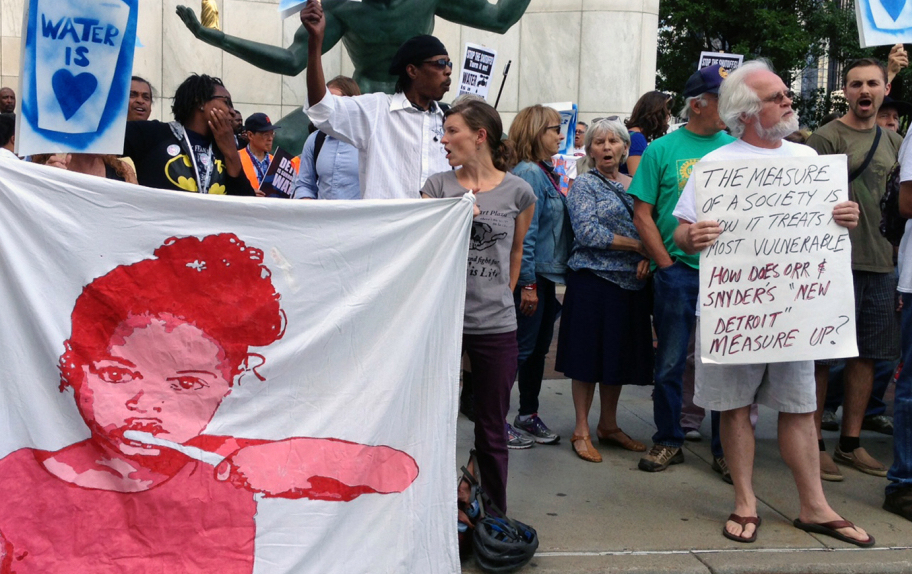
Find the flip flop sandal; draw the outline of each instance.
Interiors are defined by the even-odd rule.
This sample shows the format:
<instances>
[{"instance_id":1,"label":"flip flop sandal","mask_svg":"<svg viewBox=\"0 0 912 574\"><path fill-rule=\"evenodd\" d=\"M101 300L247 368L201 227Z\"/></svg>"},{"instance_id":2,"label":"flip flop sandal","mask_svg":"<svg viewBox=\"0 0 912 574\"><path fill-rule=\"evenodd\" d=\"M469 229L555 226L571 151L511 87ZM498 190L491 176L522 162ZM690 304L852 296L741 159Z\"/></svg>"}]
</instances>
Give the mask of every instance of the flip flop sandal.
<instances>
[{"instance_id":1,"label":"flip flop sandal","mask_svg":"<svg viewBox=\"0 0 912 574\"><path fill-rule=\"evenodd\" d=\"M851 522L846 520L840 520L823 523L806 523L797 518L793 522L794 526L799 529L810 533L814 533L829 536L841 541L865 548L871 547L876 543L872 536L868 535L868 539L863 541L851 538L837 531L841 528L854 528L855 525Z\"/></svg>"},{"instance_id":2,"label":"flip flop sandal","mask_svg":"<svg viewBox=\"0 0 912 574\"><path fill-rule=\"evenodd\" d=\"M756 541L761 521L760 516L755 516L743 517L735 514L731 514L726 521L732 521L742 526L742 533L745 526L751 524L755 525L754 531L751 537L747 538L737 535L729 533L723 525L722 533L725 538L738 542L745 543L752 543Z\"/></svg>"}]
</instances>

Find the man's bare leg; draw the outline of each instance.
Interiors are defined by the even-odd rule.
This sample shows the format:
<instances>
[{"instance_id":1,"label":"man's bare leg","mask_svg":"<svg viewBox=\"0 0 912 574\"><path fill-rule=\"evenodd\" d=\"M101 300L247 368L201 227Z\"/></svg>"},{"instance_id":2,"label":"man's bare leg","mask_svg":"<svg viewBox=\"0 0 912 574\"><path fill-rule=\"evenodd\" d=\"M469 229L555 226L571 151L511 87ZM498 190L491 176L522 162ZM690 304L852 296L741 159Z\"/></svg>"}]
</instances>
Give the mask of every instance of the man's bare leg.
<instances>
[{"instance_id":1,"label":"man's bare leg","mask_svg":"<svg viewBox=\"0 0 912 574\"><path fill-rule=\"evenodd\" d=\"M841 435L849 437L859 437L864 416L872 390L874 373L874 363L872 359L853 358L847 359L844 373L845 389Z\"/></svg>"},{"instance_id":2,"label":"man's bare leg","mask_svg":"<svg viewBox=\"0 0 912 574\"><path fill-rule=\"evenodd\" d=\"M824 494L819 469L819 454L814 426L814 412L807 413L779 413L778 426L778 441L782 457L791 470L797 487L800 503L799 520L808 523L824 523L843 519L829 506ZM863 529L857 527L837 529L842 534L851 538L864 541L869 537ZM726 450L727 458L730 451Z\"/></svg>"},{"instance_id":3,"label":"man's bare leg","mask_svg":"<svg viewBox=\"0 0 912 574\"><path fill-rule=\"evenodd\" d=\"M750 421L750 405L720 413L720 435L726 460L730 471L735 492L735 505L734 514L744 517L757 517L756 499L752 486L752 476L755 446L754 431ZM741 525L732 521L727 521L725 526L726 532L746 539L752 537L756 529L754 524Z\"/></svg>"}]
</instances>

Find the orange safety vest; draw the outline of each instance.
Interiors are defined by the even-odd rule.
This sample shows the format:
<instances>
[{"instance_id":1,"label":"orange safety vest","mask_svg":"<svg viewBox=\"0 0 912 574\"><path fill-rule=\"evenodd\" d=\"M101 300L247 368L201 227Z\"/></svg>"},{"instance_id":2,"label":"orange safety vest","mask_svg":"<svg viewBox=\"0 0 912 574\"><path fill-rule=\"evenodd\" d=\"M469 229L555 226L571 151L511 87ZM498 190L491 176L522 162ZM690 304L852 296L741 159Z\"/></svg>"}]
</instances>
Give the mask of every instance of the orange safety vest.
<instances>
[{"instance_id":1,"label":"orange safety vest","mask_svg":"<svg viewBox=\"0 0 912 574\"><path fill-rule=\"evenodd\" d=\"M256 168L246 148L239 151L239 154L244 172L254 190L259 189L260 185ZM272 162L273 156L267 153L270 164Z\"/></svg>"}]
</instances>

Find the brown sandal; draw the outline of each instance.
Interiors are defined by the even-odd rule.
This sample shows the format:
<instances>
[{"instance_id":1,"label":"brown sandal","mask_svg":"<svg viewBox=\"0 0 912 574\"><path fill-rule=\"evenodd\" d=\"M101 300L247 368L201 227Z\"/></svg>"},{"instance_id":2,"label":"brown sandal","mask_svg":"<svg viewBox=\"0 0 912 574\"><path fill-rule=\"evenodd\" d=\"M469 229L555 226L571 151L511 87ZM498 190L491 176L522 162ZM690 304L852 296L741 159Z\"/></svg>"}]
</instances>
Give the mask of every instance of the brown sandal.
<instances>
[{"instance_id":1,"label":"brown sandal","mask_svg":"<svg viewBox=\"0 0 912 574\"><path fill-rule=\"evenodd\" d=\"M602 457L594 447L591 441L591 437L588 435L579 435L573 434L571 438L571 446L574 451L580 458L589 462L599 463L602 462Z\"/></svg>"},{"instance_id":2,"label":"brown sandal","mask_svg":"<svg viewBox=\"0 0 912 574\"><path fill-rule=\"evenodd\" d=\"M647 450L646 445L631 438L619 428L614 428L603 433L597 428L597 436L599 444L604 444L616 446L635 452L643 452Z\"/></svg>"}]
</instances>

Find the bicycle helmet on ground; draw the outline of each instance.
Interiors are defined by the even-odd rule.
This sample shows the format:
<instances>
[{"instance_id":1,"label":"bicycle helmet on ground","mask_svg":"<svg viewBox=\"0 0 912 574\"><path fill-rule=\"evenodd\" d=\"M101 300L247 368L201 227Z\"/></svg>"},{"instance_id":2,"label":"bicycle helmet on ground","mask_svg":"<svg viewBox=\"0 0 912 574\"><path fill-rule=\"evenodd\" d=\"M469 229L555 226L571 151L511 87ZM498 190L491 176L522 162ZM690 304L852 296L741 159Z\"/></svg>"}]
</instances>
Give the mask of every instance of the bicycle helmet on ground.
<instances>
[{"instance_id":1,"label":"bicycle helmet on ground","mask_svg":"<svg viewBox=\"0 0 912 574\"><path fill-rule=\"evenodd\" d=\"M500 518L489 515L476 524L473 540L476 562L483 571L492 574L501 574L515 571L528 563L532 558L539 544L538 538L535 529L516 520Z\"/></svg>"}]
</instances>

